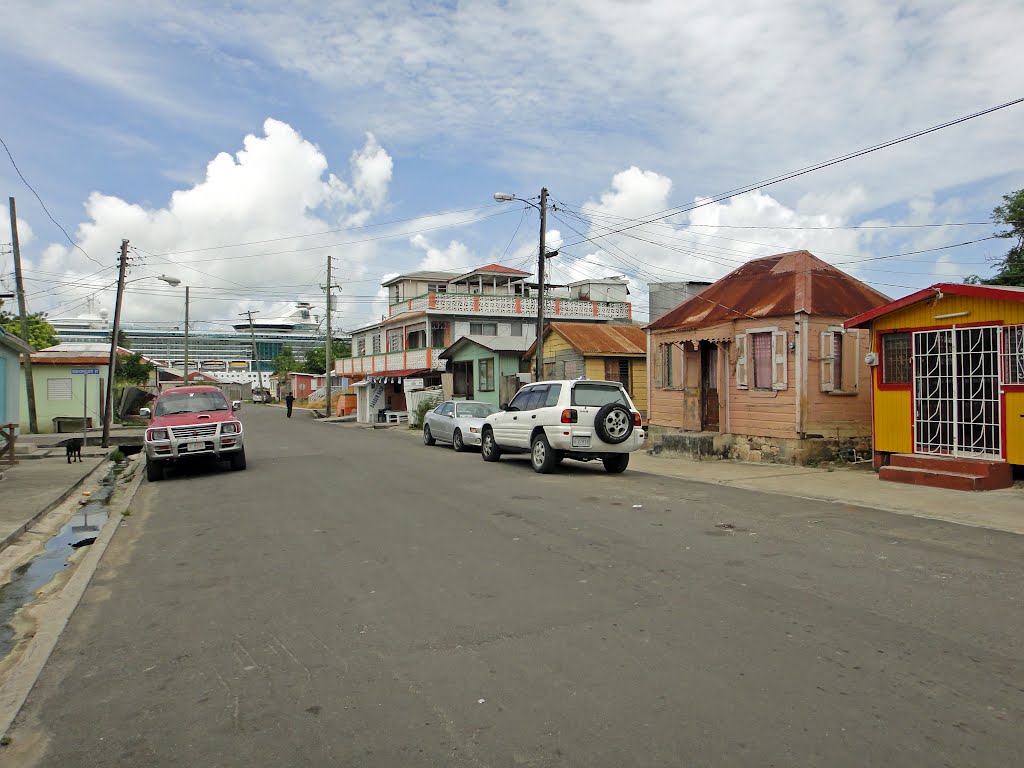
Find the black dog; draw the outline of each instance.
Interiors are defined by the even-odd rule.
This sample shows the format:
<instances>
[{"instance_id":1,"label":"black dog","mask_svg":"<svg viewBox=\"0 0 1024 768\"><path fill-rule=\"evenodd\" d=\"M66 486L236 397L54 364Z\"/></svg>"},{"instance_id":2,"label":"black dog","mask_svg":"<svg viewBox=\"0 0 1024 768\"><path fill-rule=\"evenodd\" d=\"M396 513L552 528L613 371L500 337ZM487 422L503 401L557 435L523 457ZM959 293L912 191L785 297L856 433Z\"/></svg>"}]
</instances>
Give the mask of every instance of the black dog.
<instances>
[{"instance_id":1,"label":"black dog","mask_svg":"<svg viewBox=\"0 0 1024 768\"><path fill-rule=\"evenodd\" d=\"M80 438L73 438L65 441L66 451L67 463L71 463L74 458L79 462L82 462L81 451L83 440Z\"/></svg>"}]
</instances>

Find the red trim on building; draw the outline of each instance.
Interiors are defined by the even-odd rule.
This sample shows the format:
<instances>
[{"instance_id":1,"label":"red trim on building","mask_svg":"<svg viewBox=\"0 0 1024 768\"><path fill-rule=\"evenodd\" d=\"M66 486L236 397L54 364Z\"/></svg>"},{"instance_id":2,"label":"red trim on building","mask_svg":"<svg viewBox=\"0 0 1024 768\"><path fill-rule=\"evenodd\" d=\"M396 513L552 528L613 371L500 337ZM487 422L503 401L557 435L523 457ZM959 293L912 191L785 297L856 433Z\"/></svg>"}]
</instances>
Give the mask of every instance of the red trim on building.
<instances>
[{"instance_id":1,"label":"red trim on building","mask_svg":"<svg viewBox=\"0 0 1024 768\"><path fill-rule=\"evenodd\" d=\"M993 299L1015 302L1024 302L1024 291L1011 288L950 283L939 283L877 308L865 312L850 319L843 324L848 329L864 325L881 316L892 313L906 307L938 296L938 294L964 296Z\"/></svg>"}]
</instances>

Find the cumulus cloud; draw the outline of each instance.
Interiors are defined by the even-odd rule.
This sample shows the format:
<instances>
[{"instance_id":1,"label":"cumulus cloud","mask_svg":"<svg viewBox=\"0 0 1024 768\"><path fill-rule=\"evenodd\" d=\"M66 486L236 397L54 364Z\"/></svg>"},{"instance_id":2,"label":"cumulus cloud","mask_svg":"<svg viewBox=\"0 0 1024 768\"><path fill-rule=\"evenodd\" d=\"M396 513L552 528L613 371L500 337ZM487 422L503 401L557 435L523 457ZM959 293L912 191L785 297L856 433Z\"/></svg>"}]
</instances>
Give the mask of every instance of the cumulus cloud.
<instances>
[{"instance_id":1,"label":"cumulus cloud","mask_svg":"<svg viewBox=\"0 0 1024 768\"><path fill-rule=\"evenodd\" d=\"M416 269L423 270L446 271L458 271L466 269L477 264L477 260L464 243L452 239L444 249L434 246L423 234L419 234L410 239L410 243L414 248L425 253Z\"/></svg>"},{"instance_id":2,"label":"cumulus cloud","mask_svg":"<svg viewBox=\"0 0 1024 768\"><path fill-rule=\"evenodd\" d=\"M193 318L226 318L250 308L272 315L286 308L291 298L324 302L322 294L312 293L325 267L327 255L339 251L328 246L344 236L326 231L362 222L385 205L392 173L391 158L370 133L363 147L351 153L349 182L330 172L324 153L284 121L267 119L261 135L249 134L235 155L223 151L209 162L202 181L174 192L165 208L151 208L98 192L91 193L85 205L87 220L79 225L76 239L87 252L112 264L110 253L127 237L135 255L130 279L161 273L173 274L192 288ZM79 251L55 243L42 250L35 267L46 272L65 272L69 282L80 281L80 288L60 292L58 310L71 308L112 280L113 270L94 276L97 268ZM139 321L181 316L181 289L170 289L156 281L140 282L125 292L124 320ZM376 249L366 243L345 246L338 265L351 280L363 275ZM101 290L97 306L113 305L112 290Z\"/></svg>"}]
</instances>

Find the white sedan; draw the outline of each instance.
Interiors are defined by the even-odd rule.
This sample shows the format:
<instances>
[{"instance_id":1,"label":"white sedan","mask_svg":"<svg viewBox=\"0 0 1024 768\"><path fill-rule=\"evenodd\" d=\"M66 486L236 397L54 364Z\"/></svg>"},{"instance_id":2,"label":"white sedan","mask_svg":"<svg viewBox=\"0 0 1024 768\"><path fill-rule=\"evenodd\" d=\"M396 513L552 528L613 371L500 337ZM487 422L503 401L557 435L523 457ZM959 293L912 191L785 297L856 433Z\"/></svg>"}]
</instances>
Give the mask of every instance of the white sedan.
<instances>
[{"instance_id":1,"label":"white sedan","mask_svg":"<svg viewBox=\"0 0 1024 768\"><path fill-rule=\"evenodd\" d=\"M498 408L490 403L478 401L461 401L451 400L442 403L425 416L423 431L423 441L425 445L432 446L438 441L450 443L456 451L464 451L467 446L479 446L481 441L481 430L486 417L498 412Z\"/></svg>"}]
</instances>

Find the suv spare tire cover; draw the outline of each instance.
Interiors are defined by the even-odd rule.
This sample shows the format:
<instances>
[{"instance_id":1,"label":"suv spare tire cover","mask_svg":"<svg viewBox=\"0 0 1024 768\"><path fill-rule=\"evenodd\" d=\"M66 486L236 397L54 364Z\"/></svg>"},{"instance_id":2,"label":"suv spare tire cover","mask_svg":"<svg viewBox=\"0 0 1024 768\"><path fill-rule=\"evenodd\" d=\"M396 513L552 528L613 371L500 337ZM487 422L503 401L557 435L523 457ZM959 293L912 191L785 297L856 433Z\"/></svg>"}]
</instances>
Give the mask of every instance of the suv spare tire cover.
<instances>
[{"instance_id":1,"label":"suv spare tire cover","mask_svg":"<svg viewBox=\"0 0 1024 768\"><path fill-rule=\"evenodd\" d=\"M632 433L634 426L632 412L625 406L620 403L608 403L597 412L594 423L595 432L602 441L609 444L618 444L624 442ZM609 433L606 427L606 421L615 411L620 411L626 423L626 430L620 435L616 436Z\"/></svg>"}]
</instances>

